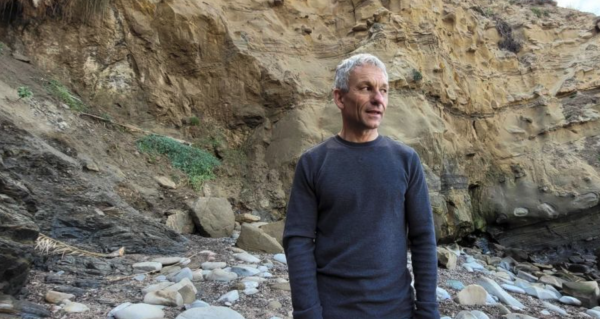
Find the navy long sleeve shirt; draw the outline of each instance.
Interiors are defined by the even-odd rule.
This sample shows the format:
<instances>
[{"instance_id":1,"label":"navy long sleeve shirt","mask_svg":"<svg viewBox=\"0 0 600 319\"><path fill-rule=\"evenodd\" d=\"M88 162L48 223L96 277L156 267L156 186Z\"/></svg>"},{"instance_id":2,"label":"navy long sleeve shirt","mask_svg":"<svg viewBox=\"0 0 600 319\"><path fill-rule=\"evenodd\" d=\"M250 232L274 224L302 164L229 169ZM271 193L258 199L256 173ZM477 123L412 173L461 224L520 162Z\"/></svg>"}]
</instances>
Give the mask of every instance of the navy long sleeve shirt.
<instances>
[{"instance_id":1,"label":"navy long sleeve shirt","mask_svg":"<svg viewBox=\"0 0 600 319\"><path fill-rule=\"evenodd\" d=\"M436 246L432 214L426 182L419 158L414 149L382 136L367 143L352 143L335 136L305 152L298 162L288 206L284 237L284 246L287 257L295 319L402 319L406 318L425 319L439 319L436 297L437 277ZM407 244L410 240L416 295L412 291L410 274L407 268Z\"/></svg>"}]
</instances>

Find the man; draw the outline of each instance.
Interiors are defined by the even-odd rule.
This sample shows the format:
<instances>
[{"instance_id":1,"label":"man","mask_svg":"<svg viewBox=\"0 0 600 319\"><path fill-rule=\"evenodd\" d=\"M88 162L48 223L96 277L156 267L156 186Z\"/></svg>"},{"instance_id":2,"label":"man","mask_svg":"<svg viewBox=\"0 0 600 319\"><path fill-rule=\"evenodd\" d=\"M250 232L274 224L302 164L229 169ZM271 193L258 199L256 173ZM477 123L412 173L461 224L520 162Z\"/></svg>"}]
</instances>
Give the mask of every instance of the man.
<instances>
[{"instance_id":1,"label":"man","mask_svg":"<svg viewBox=\"0 0 600 319\"><path fill-rule=\"evenodd\" d=\"M388 78L385 66L378 58L367 54L359 54L343 61L336 69L334 95L334 100L342 115L342 131L302 154L297 165L288 207L284 238L284 245L287 257L295 319L372 319L439 318L438 306L436 300L437 274L436 246L432 216L426 183L418 155L409 147L377 134L388 103ZM410 240L415 281L416 301L411 286L411 277L407 267L407 250Z\"/></svg>"}]
</instances>

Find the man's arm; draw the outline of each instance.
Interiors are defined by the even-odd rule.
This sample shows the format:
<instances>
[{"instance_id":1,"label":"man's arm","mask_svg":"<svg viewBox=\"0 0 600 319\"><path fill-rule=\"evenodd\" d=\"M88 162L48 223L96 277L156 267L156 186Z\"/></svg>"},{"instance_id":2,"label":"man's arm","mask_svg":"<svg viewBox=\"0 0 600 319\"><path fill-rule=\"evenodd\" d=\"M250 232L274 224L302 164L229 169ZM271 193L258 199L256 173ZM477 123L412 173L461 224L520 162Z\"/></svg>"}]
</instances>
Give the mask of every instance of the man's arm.
<instances>
[{"instance_id":1,"label":"man's arm","mask_svg":"<svg viewBox=\"0 0 600 319\"><path fill-rule=\"evenodd\" d=\"M440 317L436 298L437 278L437 255L435 233L432 213L426 181L418 155L414 153L410 161L409 168L409 183L405 197L405 209L408 225L408 234L411 245L413 272L415 277L416 301L416 310L413 318L418 319L437 319Z\"/></svg>"},{"instance_id":2,"label":"man's arm","mask_svg":"<svg viewBox=\"0 0 600 319\"><path fill-rule=\"evenodd\" d=\"M316 274L317 267L314 252L315 246L314 242L317 222L317 201L308 164L307 156L302 156L297 165L291 193L287 209L287 214L283 240L288 265L293 307L294 311L293 315L294 319L322 319L322 310L318 292Z\"/></svg>"}]
</instances>

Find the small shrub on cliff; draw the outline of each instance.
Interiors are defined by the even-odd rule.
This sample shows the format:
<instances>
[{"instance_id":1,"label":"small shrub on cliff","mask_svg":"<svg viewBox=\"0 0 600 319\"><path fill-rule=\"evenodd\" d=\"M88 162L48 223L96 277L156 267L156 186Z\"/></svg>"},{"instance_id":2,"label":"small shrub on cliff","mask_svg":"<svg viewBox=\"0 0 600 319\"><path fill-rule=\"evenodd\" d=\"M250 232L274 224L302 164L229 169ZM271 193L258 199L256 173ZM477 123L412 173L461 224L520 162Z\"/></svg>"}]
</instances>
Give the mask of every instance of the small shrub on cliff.
<instances>
[{"instance_id":1,"label":"small shrub on cliff","mask_svg":"<svg viewBox=\"0 0 600 319\"><path fill-rule=\"evenodd\" d=\"M412 72L413 80L416 82L421 81L423 78L422 74L417 70L415 69L414 68Z\"/></svg>"},{"instance_id":2,"label":"small shrub on cliff","mask_svg":"<svg viewBox=\"0 0 600 319\"><path fill-rule=\"evenodd\" d=\"M33 92L32 91L29 87L25 86L22 86L17 89L17 94L18 92L19 99L27 99L32 97L33 96Z\"/></svg>"},{"instance_id":3,"label":"small shrub on cliff","mask_svg":"<svg viewBox=\"0 0 600 319\"><path fill-rule=\"evenodd\" d=\"M72 93L63 85L59 82L55 80L51 80L46 83L46 88L50 94L54 96L62 102L69 106L70 109L81 112L86 110L87 106L81 101L81 99Z\"/></svg>"},{"instance_id":4,"label":"small shrub on cliff","mask_svg":"<svg viewBox=\"0 0 600 319\"><path fill-rule=\"evenodd\" d=\"M202 185L204 181L214 178L213 168L221 164L219 160L211 154L203 150L190 146L185 145L171 138L152 134L144 137L137 142L137 146L140 151L154 155L160 154L167 156L174 167L184 172L188 177L190 183L194 189L198 190Z\"/></svg>"},{"instance_id":5,"label":"small shrub on cliff","mask_svg":"<svg viewBox=\"0 0 600 319\"><path fill-rule=\"evenodd\" d=\"M194 116L189 118L189 124L192 126L199 126L200 124L200 119L198 117Z\"/></svg>"},{"instance_id":6,"label":"small shrub on cliff","mask_svg":"<svg viewBox=\"0 0 600 319\"><path fill-rule=\"evenodd\" d=\"M498 42L498 46L503 49L510 51L514 53L518 53L522 46L513 36L512 27L507 23L501 19L497 18L496 28L498 32L503 38Z\"/></svg>"}]
</instances>

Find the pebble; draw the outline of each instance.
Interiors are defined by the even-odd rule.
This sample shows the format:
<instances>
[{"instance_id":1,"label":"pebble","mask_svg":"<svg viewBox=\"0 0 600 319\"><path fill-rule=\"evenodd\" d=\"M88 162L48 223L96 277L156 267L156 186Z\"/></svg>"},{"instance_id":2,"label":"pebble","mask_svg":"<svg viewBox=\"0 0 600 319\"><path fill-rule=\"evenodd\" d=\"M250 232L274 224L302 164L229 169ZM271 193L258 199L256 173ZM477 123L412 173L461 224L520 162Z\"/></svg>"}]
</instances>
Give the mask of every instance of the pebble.
<instances>
[{"instance_id":1,"label":"pebble","mask_svg":"<svg viewBox=\"0 0 600 319\"><path fill-rule=\"evenodd\" d=\"M243 293L246 295L251 295L255 294L259 292L259 290L255 288L248 288L243 291Z\"/></svg>"},{"instance_id":2,"label":"pebble","mask_svg":"<svg viewBox=\"0 0 600 319\"><path fill-rule=\"evenodd\" d=\"M228 282L237 279L238 275L236 273L230 272L220 269L216 269L212 271L211 272L211 273L206 276L206 279L209 280L215 281Z\"/></svg>"},{"instance_id":3,"label":"pebble","mask_svg":"<svg viewBox=\"0 0 600 319\"><path fill-rule=\"evenodd\" d=\"M177 283L186 278L190 280L190 281L193 280L193 273L191 269L187 267L185 268L184 268L180 271L172 276L169 277L171 277L173 282Z\"/></svg>"},{"instance_id":4,"label":"pebble","mask_svg":"<svg viewBox=\"0 0 600 319\"><path fill-rule=\"evenodd\" d=\"M264 278L270 278L274 276L269 272L263 272L265 273L261 273L260 276Z\"/></svg>"},{"instance_id":5,"label":"pebble","mask_svg":"<svg viewBox=\"0 0 600 319\"><path fill-rule=\"evenodd\" d=\"M114 313L114 317L118 319L163 319L165 314L161 308L157 306L141 303L133 304L118 310ZM118 308L122 306L116 307Z\"/></svg>"},{"instance_id":6,"label":"pebble","mask_svg":"<svg viewBox=\"0 0 600 319\"><path fill-rule=\"evenodd\" d=\"M544 307L551 311L558 313L565 316L567 315L567 312L563 309L557 306L547 302L543 301L542 303Z\"/></svg>"},{"instance_id":7,"label":"pebble","mask_svg":"<svg viewBox=\"0 0 600 319\"><path fill-rule=\"evenodd\" d=\"M519 287L512 285L506 284L502 284L501 287L510 292L518 293L520 294L524 294L526 293L525 290Z\"/></svg>"},{"instance_id":8,"label":"pebble","mask_svg":"<svg viewBox=\"0 0 600 319\"><path fill-rule=\"evenodd\" d=\"M240 253L234 254L234 257L239 260L250 263L259 263L260 261L260 259L246 252L242 252L244 253Z\"/></svg>"},{"instance_id":9,"label":"pebble","mask_svg":"<svg viewBox=\"0 0 600 319\"><path fill-rule=\"evenodd\" d=\"M210 305L209 304L205 302L200 300L197 300L190 304L186 304L185 307L186 310L190 309L195 308L209 307Z\"/></svg>"},{"instance_id":10,"label":"pebble","mask_svg":"<svg viewBox=\"0 0 600 319\"><path fill-rule=\"evenodd\" d=\"M267 307L272 310L277 310L281 308L282 306L282 305L279 301L275 300L274 300L268 303Z\"/></svg>"},{"instance_id":11,"label":"pebble","mask_svg":"<svg viewBox=\"0 0 600 319\"><path fill-rule=\"evenodd\" d=\"M451 295L445 290L443 288L437 287L436 292L437 300L439 301L451 299Z\"/></svg>"},{"instance_id":12,"label":"pebble","mask_svg":"<svg viewBox=\"0 0 600 319\"><path fill-rule=\"evenodd\" d=\"M146 275L142 274L138 274L140 275L136 275L133 279L140 282L144 281L146 277Z\"/></svg>"},{"instance_id":13,"label":"pebble","mask_svg":"<svg viewBox=\"0 0 600 319\"><path fill-rule=\"evenodd\" d=\"M219 268L221 269L227 267L227 264L224 262L205 262L201 264L202 269L205 270L211 270Z\"/></svg>"},{"instance_id":14,"label":"pebble","mask_svg":"<svg viewBox=\"0 0 600 319\"><path fill-rule=\"evenodd\" d=\"M175 318L178 319L217 319L245 319L242 315L235 311L231 309L224 307L212 306L208 306L210 307L194 308L187 310Z\"/></svg>"},{"instance_id":15,"label":"pebble","mask_svg":"<svg viewBox=\"0 0 600 319\"><path fill-rule=\"evenodd\" d=\"M539 312L543 315L546 316L548 316L552 314L547 310L545 309Z\"/></svg>"},{"instance_id":16,"label":"pebble","mask_svg":"<svg viewBox=\"0 0 600 319\"><path fill-rule=\"evenodd\" d=\"M192 273L193 279L191 280L196 281L203 281L204 279L203 270L199 269L198 270L194 270Z\"/></svg>"},{"instance_id":17,"label":"pebble","mask_svg":"<svg viewBox=\"0 0 600 319\"><path fill-rule=\"evenodd\" d=\"M478 310L474 310L470 312L478 319L490 319L488 315L481 311Z\"/></svg>"},{"instance_id":18,"label":"pebble","mask_svg":"<svg viewBox=\"0 0 600 319\"><path fill-rule=\"evenodd\" d=\"M262 272L261 271L255 267L254 267L247 265L240 265L232 267L231 271L241 277L245 277L257 275Z\"/></svg>"},{"instance_id":19,"label":"pebble","mask_svg":"<svg viewBox=\"0 0 600 319\"><path fill-rule=\"evenodd\" d=\"M160 263L164 266L166 266L176 264L180 262L183 258L181 257L160 257L162 258L157 258L152 260L152 262L156 262Z\"/></svg>"},{"instance_id":20,"label":"pebble","mask_svg":"<svg viewBox=\"0 0 600 319\"><path fill-rule=\"evenodd\" d=\"M232 290L225 294L220 297L220 298L216 301L225 303L226 302L232 303L236 302L239 298L239 294L237 290Z\"/></svg>"},{"instance_id":21,"label":"pebble","mask_svg":"<svg viewBox=\"0 0 600 319\"><path fill-rule=\"evenodd\" d=\"M583 303L578 299L573 297L568 296L564 296L559 299L559 300L561 303L569 305L579 306Z\"/></svg>"},{"instance_id":22,"label":"pebble","mask_svg":"<svg viewBox=\"0 0 600 319\"><path fill-rule=\"evenodd\" d=\"M586 314L596 319L600 319L600 311L597 311L592 309L588 309L586 312Z\"/></svg>"},{"instance_id":23,"label":"pebble","mask_svg":"<svg viewBox=\"0 0 600 319\"><path fill-rule=\"evenodd\" d=\"M141 263L137 263L133 264L134 271L139 272L143 272L158 271L162 269L162 264L158 262L139 262Z\"/></svg>"},{"instance_id":24,"label":"pebble","mask_svg":"<svg viewBox=\"0 0 600 319\"><path fill-rule=\"evenodd\" d=\"M156 277L155 280L159 282L163 282L167 281L167 277L163 275L160 275Z\"/></svg>"},{"instance_id":25,"label":"pebble","mask_svg":"<svg viewBox=\"0 0 600 319\"><path fill-rule=\"evenodd\" d=\"M50 290L50 291L47 292L45 296L45 300L50 303L57 304L59 304L67 300L74 298L75 296L72 294L63 293Z\"/></svg>"},{"instance_id":26,"label":"pebble","mask_svg":"<svg viewBox=\"0 0 600 319\"><path fill-rule=\"evenodd\" d=\"M164 282L162 282L155 284L150 285L142 289L142 292L145 294L149 293L149 292L161 290L173 285L173 283L166 281Z\"/></svg>"},{"instance_id":27,"label":"pebble","mask_svg":"<svg viewBox=\"0 0 600 319\"><path fill-rule=\"evenodd\" d=\"M457 280L448 280L447 283L447 285L453 289L457 290L461 290L465 287L463 283Z\"/></svg>"},{"instance_id":28,"label":"pebble","mask_svg":"<svg viewBox=\"0 0 600 319\"><path fill-rule=\"evenodd\" d=\"M280 262L284 264L287 264L287 260L285 254L275 254L273 259L276 261Z\"/></svg>"},{"instance_id":29,"label":"pebble","mask_svg":"<svg viewBox=\"0 0 600 319\"><path fill-rule=\"evenodd\" d=\"M66 300L64 305L63 308L64 311L70 313L78 313L85 312L90 310L89 307L83 304L75 302L71 302L68 300Z\"/></svg>"}]
</instances>

